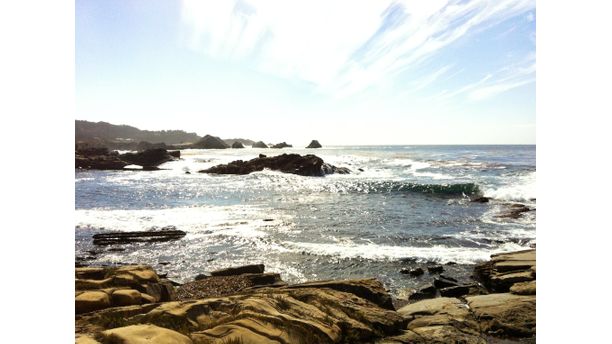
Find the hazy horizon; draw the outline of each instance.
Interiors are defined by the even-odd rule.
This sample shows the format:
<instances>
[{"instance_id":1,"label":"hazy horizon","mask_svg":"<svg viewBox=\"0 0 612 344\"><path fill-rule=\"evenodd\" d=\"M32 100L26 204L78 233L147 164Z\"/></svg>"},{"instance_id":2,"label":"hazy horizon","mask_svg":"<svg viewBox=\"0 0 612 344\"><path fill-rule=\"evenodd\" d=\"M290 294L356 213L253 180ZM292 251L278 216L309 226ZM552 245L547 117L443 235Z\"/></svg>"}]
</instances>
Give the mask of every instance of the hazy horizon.
<instances>
[{"instance_id":1,"label":"hazy horizon","mask_svg":"<svg viewBox=\"0 0 612 344\"><path fill-rule=\"evenodd\" d=\"M297 147L316 139L325 145L535 144L535 1L384 1L372 3L354 3L241 1L217 3L195 1L169 2L108 1L78 0L76 4L76 115L78 119L130 125L143 130L181 130L229 138L244 138L269 142L287 141Z\"/></svg>"}]
</instances>

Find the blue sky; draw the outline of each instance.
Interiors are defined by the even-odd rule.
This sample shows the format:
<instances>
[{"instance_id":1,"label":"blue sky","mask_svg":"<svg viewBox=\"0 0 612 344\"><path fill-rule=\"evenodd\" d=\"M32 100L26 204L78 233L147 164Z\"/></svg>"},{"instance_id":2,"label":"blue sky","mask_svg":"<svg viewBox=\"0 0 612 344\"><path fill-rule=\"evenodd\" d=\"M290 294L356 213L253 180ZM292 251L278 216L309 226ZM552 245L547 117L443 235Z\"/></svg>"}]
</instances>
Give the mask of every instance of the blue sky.
<instances>
[{"instance_id":1,"label":"blue sky","mask_svg":"<svg viewBox=\"0 0 612 344\"><path fill-rule=\"evenodd\" d=\"M180 129L229 138L241 137L272 142L286 141L300 146L316 138L324 145L349 144L535 144L535 1L333 1L216 1L76 0L76 119L135 125L142 129Z\"/></svg>"}]
</instances>

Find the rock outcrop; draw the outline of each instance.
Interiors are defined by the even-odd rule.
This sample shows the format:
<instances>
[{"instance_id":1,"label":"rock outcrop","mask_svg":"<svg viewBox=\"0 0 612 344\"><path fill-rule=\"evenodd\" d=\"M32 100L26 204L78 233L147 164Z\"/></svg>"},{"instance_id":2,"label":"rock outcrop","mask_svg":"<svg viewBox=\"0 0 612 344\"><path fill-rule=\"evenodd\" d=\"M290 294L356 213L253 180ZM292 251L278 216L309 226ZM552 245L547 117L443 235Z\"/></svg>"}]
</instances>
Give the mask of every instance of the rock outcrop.
<instances>
[{"instance_id":1,"label":"rock outcrop","mask_svg":"<svg viewBox=\"0 0 612 344\"><path fill-rule=\"evenodd\" d=\"M496 254L491 256L491 260L475 267L475 275L481 280L486 287L495 292L508 292L512 286L516 283L535 281L536 277L536 249L508 253Z\"/></svg>"},{"instance_id":2,"label":"rock outcrop","mask_svg":"<svg viewBox=\"0 0 612 344\"><path fill-rule=\"evenodd\" d=\"M308 146L304 148L322 148L322 145L316 140L312 140Z\"/></svg>"},{"instance_id":3,"label":"rock outcrop","mask_svg":"<svg viewBox=\"0 0 612 344\"><path fill-rule=\"evenodd\" d=\"M255 142L252 146L252 148L268 148L268 144L267 146L263 141L257 141L259 142Z\"/></svg>"},{"instance_id":4,"label":"rock outcrop","mask_svg":"<svg viewBox=\"0 0 612 344\"><path fill-rule=\"evenodd\" d=\"M135 305L174 300L176 296L174 288L170 282L162 279L149 266L134 265L118 267L85 267L75 268L75 310L77 314L86 313L112 307Z\"/></svg>"},{"instance_id":5,"label":"rock outcrop","mask_svg":"<svg viewBox=\"0 0 612 344\"><path fill-rule=\"evenodd\" d=\"M282 143L275 144L270 147L273 148L290 148L293 146L289 144L288 144L285 142L280 142Z\"/></svg>"},{"instance_id":6,"label":"rock outcrop","mask_svg":"<svg viewBox=\"0 0 612 344\"><path fill-rule=\"evenodd\" d=\"M195 143L191 146L192 148L203 149L225 149L231 147L221 139L218 137L213 136L209 135L205 135L202 139Z\"/></svg>"},{"instance_id":7,"label":"rock outcrop","mask_svg":"<svg viewBox=\"0 0 612 344\"><path fill-rule=\"evenodd\" d=\"M84 169L113 170L121 170L126 166L132 164L141 166L145 169L154 169L159 165L165 162L174 160L180 156L180 151L170 152L162 148L149 149L141 152L120 154L115 151L110 152L107 148L101 147L92 147L90 148L77 148L75 151L75 168Z\"/></svg>"},{"instance_id":8,"label":"rock outcrop","mask_svg":"<svg viewBox=\"0 0 612 344\"><path fill-rule=\"evenodd\" d=\"M76 320L77 337L96 340L102 343L140 343L147 339L147 343L175 342L180 343L242 343L246 344L265 343L367 343L386 336L398 334L405 327L406 319L393 310L383 308L363 297L360 288L368 285L384 291L382 284L374 285L371 281L364 284L357 281L337 281L329 285L313 285L296 288L264 288L233 296L110 308L79 316ZM353 290L360 293L354 295Z\"/></svg>"},{"instance_id":9,"label":"rock outcrop","mask_svg":"<svg viewBox=\"0 0 612 344\"><path fill-rule=\"evenodd\" d=\"M235 141L234 143L233 141L231 148L236 149L245 148L243 144L239 141Z\"/></svg>"},{"instance_id":10,"label":"rock outcrop","mask_svg":"<svg viewBox=\"0 0 612 344\"><path fill-rule=\"evenodd\" d=\"M239 160L231 162L229 164L213 166L209 169L198 171L202 173L229 174L248 174L257 171L261 171L265 169L277 170L282 172L296 174L306 176L323 176L327 174L338 173L342 174L351 173L347 168L337 167L329 164L325 164L322 159L314 155L284 154L272 157L260 157L247 161Z\"/></svg>"},{"instance_id":11,"label":"rock outcrop","mask_svg":"<svg viewBox=\"0 0 612 344\"><path fill-rule=\"evenodd\" d=\"M101 245L124 244L136 242L159 242L177 240L185 236L186 232L178 230L159 230L155 231L147 231L125 232L101 233L93 235L93 245Z\"/></svg>"}]
</instances>

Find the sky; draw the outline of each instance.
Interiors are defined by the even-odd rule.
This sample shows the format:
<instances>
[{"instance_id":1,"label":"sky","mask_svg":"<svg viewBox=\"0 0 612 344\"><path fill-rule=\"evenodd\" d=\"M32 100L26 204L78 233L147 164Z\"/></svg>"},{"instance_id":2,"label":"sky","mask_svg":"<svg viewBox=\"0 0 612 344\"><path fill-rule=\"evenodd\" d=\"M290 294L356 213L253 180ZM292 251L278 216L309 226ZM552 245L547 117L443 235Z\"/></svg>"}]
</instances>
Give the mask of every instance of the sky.
<instances>
[{"instance_id":1,"label":"sky","mask_svg":"<svg viewBox=\"0 0 612 344\"><path fill-rule=\"evenodd\" d=\"M75 23L76 73L76 119L126 124L149 130L176 129L228 138L247 138L269 142L287 142L299 146L317 138L323 145L430 144L535 144L536 20L535 1L510 0L416 1L311 1L99 0L76 0Z\"/></svg>"}]
</instances>

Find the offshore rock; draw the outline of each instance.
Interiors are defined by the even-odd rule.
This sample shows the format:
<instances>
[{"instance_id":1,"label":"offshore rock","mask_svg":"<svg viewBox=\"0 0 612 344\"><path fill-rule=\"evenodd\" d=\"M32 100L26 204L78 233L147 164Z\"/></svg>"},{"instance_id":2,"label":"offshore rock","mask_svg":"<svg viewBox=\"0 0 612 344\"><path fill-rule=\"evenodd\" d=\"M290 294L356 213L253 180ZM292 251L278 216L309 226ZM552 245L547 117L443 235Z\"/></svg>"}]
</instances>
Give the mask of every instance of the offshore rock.
<instances>
[{"instance_id":1,"label":"offshore rock","mask_svg":"<svg viewBox=\"0 0 612 344\"><path fill-rule=\"evenodd\" d=\"M163 148L156 148L152 149L148 149L142 152L134 153L126 153L119 156L121 160L128 162L130 164L139 165L145 167L155 167L161 164L166 162L175 160L175 157L173 155L169 154L167 150Z\"/></svg>"},{"instance_id":2,"label":"offshore rock","mask_svg":"<svg viewBox=\"0 0 612 344\"><path fill-rule=\"evenodd\" d=\"M213 136L209 135L205 135L203 138L191 146L192 148L203 149L225 149L231 147L221 139L218 137Z\"/></svg>"},{"instance_id":3,"label":"offshore rock","mask_svg":"<svg viewBox=\"0 0 612 344\"><path fill-rule=\"evenodd\" d=\"M263 141L257 141L259 142L255 142L252 146L252 148L268 148L268 144L267 146Z\"/></svg>"},{"instance_id":4,"label":"offshore rock","mask_svg":"<svg viewBox=\"0 0 612 344\"><path fill-rule=\"evenodd\" d=\"M308 146L304 148L322 148L322 145L316 140L312 140Z\"/></svg>"},{"instance_id":5,"label":"offshore rock","mask_svg":"<svg viewBox=\"0 0 612 344\"><path fill-rule=\"evenodd\" d=\"M270 148L288 148L292 147L292 145L285 143L287 142L283 142L281 143L275 144Z\"/></svg>"},{"instance_id":6,"label":"offshore rock","mask_svg":"<svg viewBox=\"0 0 612 344\"><path fill-rule=\"evenodd\" d=\"M322 159L314 155L284 154L272 157L260 157L247 161L239 160L231 162L227 164L214 166L208 169L199 171L201 173L230 174L248 174L257 171L261 171L267 169L306 176L322 176L333 173L349 173L350 171L345 168L339 168L329 164L325 164Z\"/></svg>"},{"instance_id":7,"label":"offshore rock","mask_svg":"<svg viewBox=\"0 0 612 344\"><path fill-rule=\"evenodd\" d=\"M231 147L231 148L236 149L245 148L243 144L239 141L234 141Z\"/></svg>"}]
</instances>

